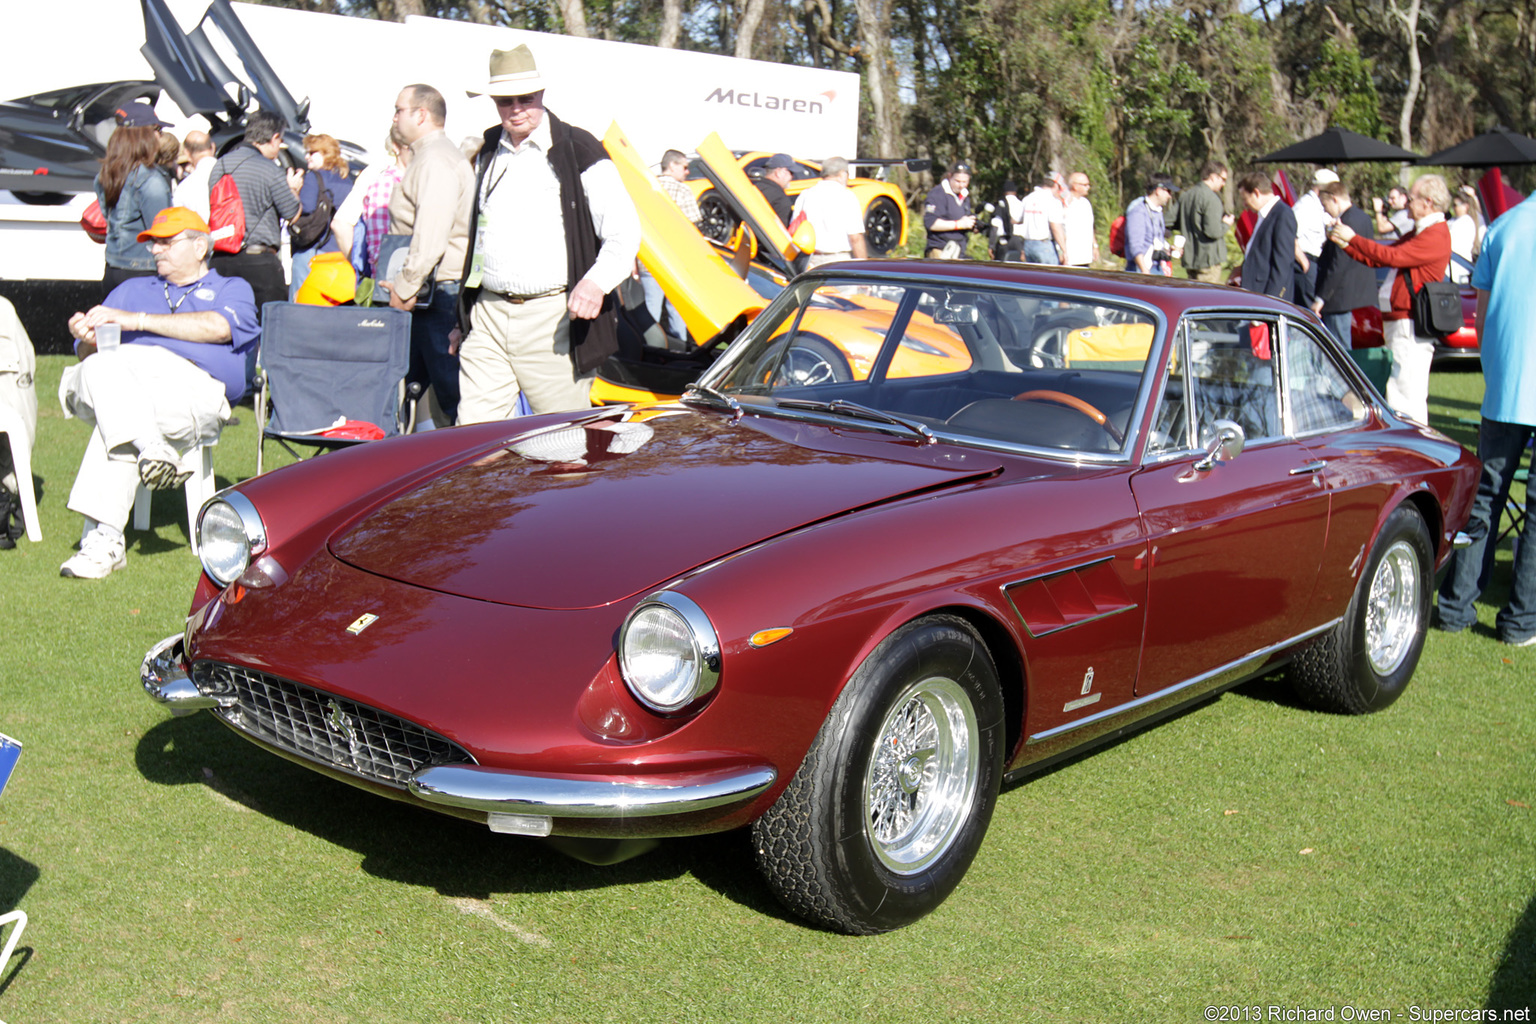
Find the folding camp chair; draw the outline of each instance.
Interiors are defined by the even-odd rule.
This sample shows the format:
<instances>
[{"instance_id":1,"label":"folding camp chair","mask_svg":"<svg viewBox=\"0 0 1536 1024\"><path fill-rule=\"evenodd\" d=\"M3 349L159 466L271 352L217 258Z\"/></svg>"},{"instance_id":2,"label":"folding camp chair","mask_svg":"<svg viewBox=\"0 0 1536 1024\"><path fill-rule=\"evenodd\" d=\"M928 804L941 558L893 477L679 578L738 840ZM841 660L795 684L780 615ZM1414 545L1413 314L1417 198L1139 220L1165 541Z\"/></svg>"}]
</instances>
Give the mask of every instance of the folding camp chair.
<instances>
[{"instance_id":1,"label":"folding camp chair","mask_svg":"<svg viewBox=\"0 0 1536 1024\"><path fill-rule=\"evenodd\" d=\"M1504 516L1507 525L1503 525L1497 539L1500 543L1505 537L1514 532L1517 536L1516 543L1522 542L1526 532L1527 516L1527 504L1529 500L1529 469L1518 469L1514 474L1513 480L1527 488L1527 501L1519 501L1511 494L1505 505Z\"/></svg>"},{"instance_id":2,"label":"folding camp chair","mask_svg":"<svg viewBox=\"0 0 1536 1024\"><path fill-rule=\"evenodd\" d=\"M323 433L346 420L375 424L387 438L402 432L402 383L409 366L410 314L390 307L320 306L283 302L264 306L261 351L262 372L257 377L256 416L261 428L258 440L257 473L262 472L264 442L272 438L297 457L296 445L328 449L359 443L356 437L328 437Z\"/></svg>"}]
</instances>

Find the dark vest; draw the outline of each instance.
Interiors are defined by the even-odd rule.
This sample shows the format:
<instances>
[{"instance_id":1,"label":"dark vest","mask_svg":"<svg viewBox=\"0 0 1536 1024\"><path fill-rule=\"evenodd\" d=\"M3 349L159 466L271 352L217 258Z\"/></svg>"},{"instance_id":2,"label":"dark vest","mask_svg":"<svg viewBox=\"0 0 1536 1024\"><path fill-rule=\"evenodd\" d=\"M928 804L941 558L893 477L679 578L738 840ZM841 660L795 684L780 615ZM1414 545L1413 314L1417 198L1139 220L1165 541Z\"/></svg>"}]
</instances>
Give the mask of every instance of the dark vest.
<instances>
[{"instance_id":1,"label":"dark vest","mask_svg":"<svg viewBox=\"0 0 1536 1024\"><path fill-rule=\"evenodd\" d=\"M576 285L595 262L601 247L580 176L590 166L609 157L599 141L587 131L565 123L546 109L552 143L547 158L558 180L567 251L567 293ZM604 297L601 311L594 320L570 319L571 358L579 375L593 371L618 350L615 298L611 292ZM483 144L476 157L476 185L470 237L462 280L467 280L473 258L483 179L498 149L503 129L499 124L485 131ZM470 328L470 312L481 289L462 289L458 303L461 330L467 334Z\"/></svg>"}]
</instances>

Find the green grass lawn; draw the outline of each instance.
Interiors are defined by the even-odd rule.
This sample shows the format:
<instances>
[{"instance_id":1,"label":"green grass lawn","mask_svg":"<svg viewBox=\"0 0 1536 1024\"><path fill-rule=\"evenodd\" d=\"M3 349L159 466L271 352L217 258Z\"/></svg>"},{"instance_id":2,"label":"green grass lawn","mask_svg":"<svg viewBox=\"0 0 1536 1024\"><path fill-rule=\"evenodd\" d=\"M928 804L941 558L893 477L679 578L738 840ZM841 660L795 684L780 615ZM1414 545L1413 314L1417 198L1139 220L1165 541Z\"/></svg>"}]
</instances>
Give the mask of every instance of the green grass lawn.
<instances>
[{"instance_id":1,"label":"green grass lawn","mask_svg":"<svg viewBox=\"0 0 1536 1024\"><path fill-rule=\"evenodd\" d=\"M1454 636L1431 634L1414 686L1386 713L1354 720L1299 709L1277 680L1265 680L1003 793L988 839L964 884L934 915L896 934L860 940L813 931L781 912L756 874L742 835L675 841L616 868L581 866L537 845L372 797L260 752L204 714L172 720L143 697L136 673L145 648L180 627L197 569L187 545L180 491L158 494L152 532L130 534L129 568L96 583L56 575L79 536L79 519L63 508L87 430L62 418L53 397L64 358L40 359L41 421L36 456L45 540L0 553L0 730L26 743L18 771L0 802L0 912L20 907L31 916L18 955L0 969L0 1018L13 1024L56 1022L653 1021L1204 1021L1212 1004L1270 1021L1269 1009L1383 1008L1412 1021L1411 1009L1525 1008L1536 1001L1536 648L1511 650L1490 638L1493 605L1481 607L1482 627ZM1431 410L1438 426L1470 443L1482 385L1476 370L1436 372ZM214 454L221 486L254 471L254 415L244 407ZM1505 547L1491 600L1500 600L1509 567Z\"/></svg>"}]
</instances>

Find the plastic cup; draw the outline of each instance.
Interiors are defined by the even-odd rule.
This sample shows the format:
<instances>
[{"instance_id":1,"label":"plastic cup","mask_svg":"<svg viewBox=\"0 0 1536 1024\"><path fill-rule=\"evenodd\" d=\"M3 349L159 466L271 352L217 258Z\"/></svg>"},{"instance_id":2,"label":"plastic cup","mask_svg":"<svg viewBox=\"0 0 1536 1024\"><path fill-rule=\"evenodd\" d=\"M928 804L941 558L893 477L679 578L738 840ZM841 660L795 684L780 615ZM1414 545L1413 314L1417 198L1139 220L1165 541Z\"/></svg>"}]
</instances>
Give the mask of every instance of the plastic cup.
<instances>
[{"instance_id":1,"label":"plastic cup","mask_svg":"<svg viewBox=\"0 0 1536 1024\"><path fill-rule=\"evenodd\" d=\"M1186 241L1185 237L1181 234L1176 234L1173 238L1173 244L1175 248L1183 248Z\"/></svg>"},{"instance_id":2,"label":"plastic cup","mask_svg":"<svg viewBox=\"0 0 1536 1024\"><path fill-rule=\"evenodd\" d=\"M98 351L118 350L121 340L121 325L116 323L99 324L95 329L95 340Z\"/></svg>"}]
</instances>

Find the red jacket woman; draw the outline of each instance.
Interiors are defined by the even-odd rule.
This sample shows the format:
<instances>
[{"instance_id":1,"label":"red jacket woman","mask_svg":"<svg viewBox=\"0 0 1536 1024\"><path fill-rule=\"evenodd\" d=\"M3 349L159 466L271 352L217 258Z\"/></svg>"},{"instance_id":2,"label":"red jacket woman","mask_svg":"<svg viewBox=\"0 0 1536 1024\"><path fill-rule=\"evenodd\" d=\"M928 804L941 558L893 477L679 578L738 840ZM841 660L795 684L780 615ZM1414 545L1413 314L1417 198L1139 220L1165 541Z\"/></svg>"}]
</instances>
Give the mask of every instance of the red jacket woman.
<instances>
[{"instance_id":1,"label":"red jacket woman","mask_svg":"<svg viewBox=\"0 0 1536 1024\"><path fill-rule=\"evenodd\" d=\"M1450 204L1450 193L1443 178L1438 175L1423 175L1410 186L1408 209L1414 220L1414 228L1395 244L1387 245L1361 237L1343 223L1334 226L1329 237L1350 257L1368 266L1393 268L1388 302L1383 311L1384 342L1394 358L1386 393L1387 402L1401 414L1428 424L1428 380L1435 347L1430 339L1417 337L1412 320L1412 293L1429 282L1443 278L1450 264L1451 237L1444 215Z\"/></svg>"}]
</instances>

